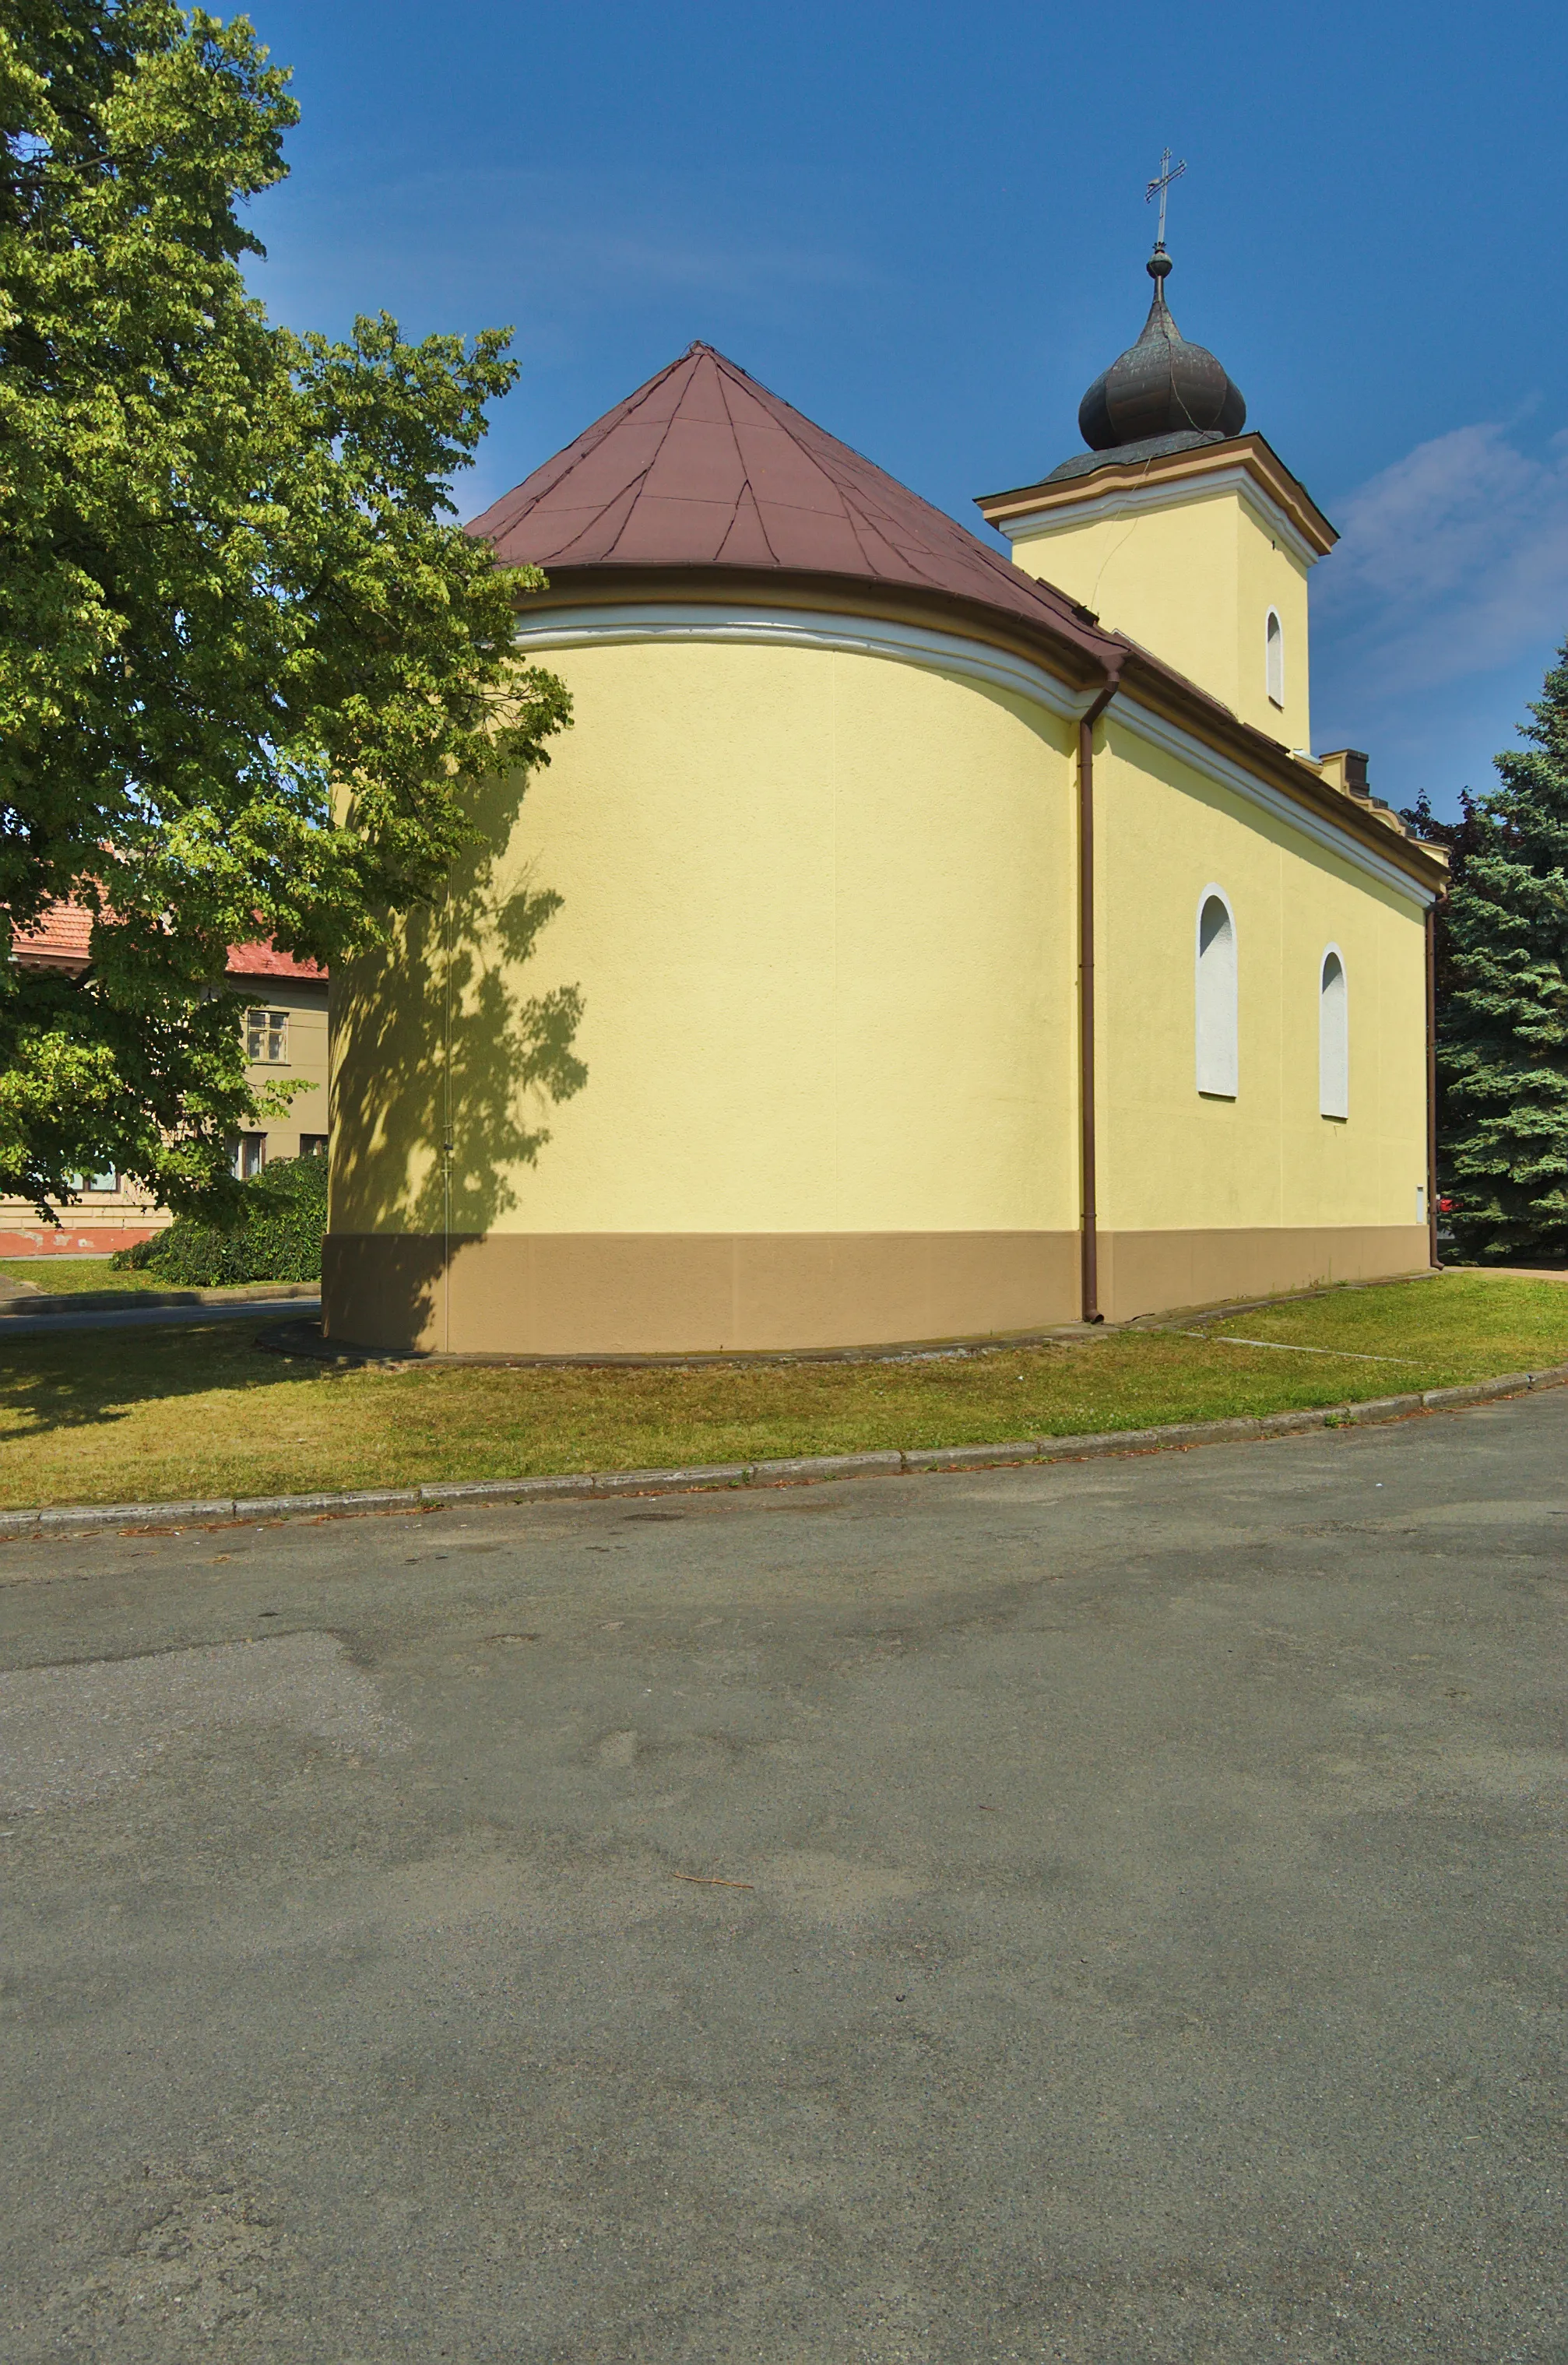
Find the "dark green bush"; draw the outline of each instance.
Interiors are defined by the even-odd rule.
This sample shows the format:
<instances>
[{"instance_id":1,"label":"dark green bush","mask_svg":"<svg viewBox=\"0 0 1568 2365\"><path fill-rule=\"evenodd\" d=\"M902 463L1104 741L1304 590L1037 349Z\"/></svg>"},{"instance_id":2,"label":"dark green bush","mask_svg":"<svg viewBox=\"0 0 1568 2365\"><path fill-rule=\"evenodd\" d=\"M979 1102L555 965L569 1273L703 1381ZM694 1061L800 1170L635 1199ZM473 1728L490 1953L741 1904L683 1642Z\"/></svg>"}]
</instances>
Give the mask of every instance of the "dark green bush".
<instances>
[{"instance_id":1,"label":"dark green bush","mask_svg":"<svg viewBox=\"0 0 1568 2365\"><path fill-rule=\"evenodd\" d=\"M145 1270L175 1286L206 1287L255 1281L301 1282L319 1279L327 1212L327 1159L315 1156L274 1161L243 1186L245 1207L241 1221L232 1230L220 1230L182 1216L169 1229L115 1255L111 1261L116 1268Z\"/></svg>"}]
</instances>

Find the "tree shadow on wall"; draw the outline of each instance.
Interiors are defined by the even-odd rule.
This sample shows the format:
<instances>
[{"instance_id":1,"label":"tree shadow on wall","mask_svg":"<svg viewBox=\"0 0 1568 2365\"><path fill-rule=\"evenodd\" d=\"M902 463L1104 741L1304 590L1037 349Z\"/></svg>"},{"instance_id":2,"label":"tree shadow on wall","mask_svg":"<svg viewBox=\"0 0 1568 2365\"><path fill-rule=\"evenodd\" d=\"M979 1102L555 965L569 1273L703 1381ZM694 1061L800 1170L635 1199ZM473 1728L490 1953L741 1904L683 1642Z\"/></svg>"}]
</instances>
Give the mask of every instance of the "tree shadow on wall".
<instances>
[{"instance_id":1,"label":"tree shadow on wall","mask_svg":"<svg viewBox=\"0 0 1568 2365\"><path fill-rule=\"evenodd\" d=\"M325 1271L336 1332L366 1344L404 1345L422 1333L433 1315L449 1250L487 1232L519 1204L518 1174L535 1164L550 1138L549 1110L583 1088L588 1071L572 1048L583 1005L576 984L527 993L524 975L542 932L563 901L509 859L528 778L523 772L476 784L469 809L480 840L454 863L445 900L403 919L392 944L354 962L333 981L336 1090L332 1154L332 1210Z\"/></svg>"}]
</instances>

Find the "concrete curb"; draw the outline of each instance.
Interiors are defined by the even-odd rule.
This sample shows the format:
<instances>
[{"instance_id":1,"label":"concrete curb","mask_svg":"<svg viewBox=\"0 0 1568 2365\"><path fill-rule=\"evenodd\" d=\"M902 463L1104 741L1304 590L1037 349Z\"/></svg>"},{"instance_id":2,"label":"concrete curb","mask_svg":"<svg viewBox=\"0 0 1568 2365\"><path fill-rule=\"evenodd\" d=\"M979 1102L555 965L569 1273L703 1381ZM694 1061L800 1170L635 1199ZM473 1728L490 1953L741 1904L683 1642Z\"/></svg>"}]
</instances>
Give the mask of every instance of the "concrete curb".
<instances>
[{"instance_id":1,"label":"concrete curb","mask_svg":"<svg viewBox=\"0 0 1568 2365\"><path fill-rule=\"evenodd\" d=\"M1568 1363L1536 1373L1517 1373L1471 1384L1337 1407L1074 1437L1045 1437L996 1444L878 1452L691 1467L590 1473L512 1480L488 1480L261 1497L56 1508L0 1512L0 1539L31 1533L195 1521L249 1520L420 1508L446 1504L526 1503L728 1488L812 1484L857 1477L950 1472L1113 1456L1239 1441L1259 1441L1313 1431L1394 1421L1420 1413L1458 1409L1496 1398L1568 1384Z\"/></svg>"}]
</instances>

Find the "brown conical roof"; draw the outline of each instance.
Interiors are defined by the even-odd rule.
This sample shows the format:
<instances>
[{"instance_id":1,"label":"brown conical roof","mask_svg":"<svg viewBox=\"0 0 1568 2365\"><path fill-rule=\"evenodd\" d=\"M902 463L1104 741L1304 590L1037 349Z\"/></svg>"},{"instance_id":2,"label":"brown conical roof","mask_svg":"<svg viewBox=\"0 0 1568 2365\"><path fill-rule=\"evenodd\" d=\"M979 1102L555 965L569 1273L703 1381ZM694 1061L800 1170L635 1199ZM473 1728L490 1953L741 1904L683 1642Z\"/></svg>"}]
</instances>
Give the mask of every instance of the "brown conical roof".
<instances>
[{"instance_id":1,"label":"brown conical roof","mask_svg":"<svg viewBox=\"0 0 1568 2365\"><path fill-rule=\"evenodd\" d=\"M1068 638L1098 656L1107 644L1066 596L1035 581L970 532L797 411L711 347L698 342L469 524L468 532L489 541L501 565L532 564L546 569L717 567L845 577L978 601Z\"/></svg>"}]
</instances>

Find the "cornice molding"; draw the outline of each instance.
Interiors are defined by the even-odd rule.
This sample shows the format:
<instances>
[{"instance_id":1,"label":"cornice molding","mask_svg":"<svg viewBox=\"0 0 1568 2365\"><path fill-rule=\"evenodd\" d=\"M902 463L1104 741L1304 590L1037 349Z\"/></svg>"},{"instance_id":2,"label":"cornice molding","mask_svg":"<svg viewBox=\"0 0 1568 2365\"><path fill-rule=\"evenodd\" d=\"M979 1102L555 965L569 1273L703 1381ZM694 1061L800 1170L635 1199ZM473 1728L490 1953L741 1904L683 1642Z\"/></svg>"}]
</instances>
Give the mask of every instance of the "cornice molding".
<instances>
[{"instance_id":1,"label":"cornice molding","mask_svg":"<svg viewBox=\"0 0 1568 2365\"><path fill-rule=\"evenodd\" d=\"M801 609L732 607L705 602L628 602L544 612L539 622L520 624L516 641L532 654L593 643L694 641L817 648L878 656L933 670L952 670L1025 697L1061 719L1077 720L1091 700L1054 678L1044 667L968 637L914 625Z\"/></svg>"},{"instance_id":2,"label":"cornice molding","mask_svg":"<svg viewBox=\"0 0 1568 2365\"><path fill-rule=\"evenodd\" d=\"M1123 728L1249 801L1425 910L1436 901L1438 892L1362 841L1212 747L1179 725L1124 692L1103 716L1107 726Z\"/></svg>"},{"instance_id":3,"label":"cornice molding","mask_svg":"<svg viewBox=\"0 0 1568 2365\"><path fill-rule=\"evenodd\" d=\"M1068 527L1236 493L1253 510L1265 531L1283 546L1304 569L1309 569L1324 553L1313 545L1245 465L1238 463L1219 471L1173 480L1154 478L1141 485L1114 487L1077 503L1059 503L995 519L996 528L1013 543L1045 536Z\"/></svg>"},{"instance_id":4,"label":"cornice molding","mask_svg":"<svg viewBox=\"0 0 1568 2365\"><path fill-rule=\"evenodd\" d=\"M702 643L811 648L861 655L962 676L1022 696L1057 717L1076 723L1087 711L1103 684L1079 692L1056 678L1044 666L974 639L916 625L821 611L700 601L627 601L543 608L520 619L515 645L531 656L546 659L555 651L599 644ZM1107 711L1103 723L1137 736L1260 808L1423 909L1436 900L1436 891L1370 846L1347 827L1265 779L1124 689Z\"/></svg>"},{"instance_id":5,"label":"cornice molding","mask_svg":"<svg viewBox=\"0 0 1568 2365\"><path fill-rule=\"evenodd\" d=\"M1113 452L1084 476L1039 483L980 498L977 504L991 525L1010 537L1047 529L1050 518L1073 519L1124 513L1127 508L1158 505L1204 497L1205 491L1244 488L1278 538L1290 538L1307 566L1330 550L1338 538L1335 528L1262 436L1254 432L1214 445L1157 455L1137 462L1119 462Z\"/></svg>"}]
</instances>

